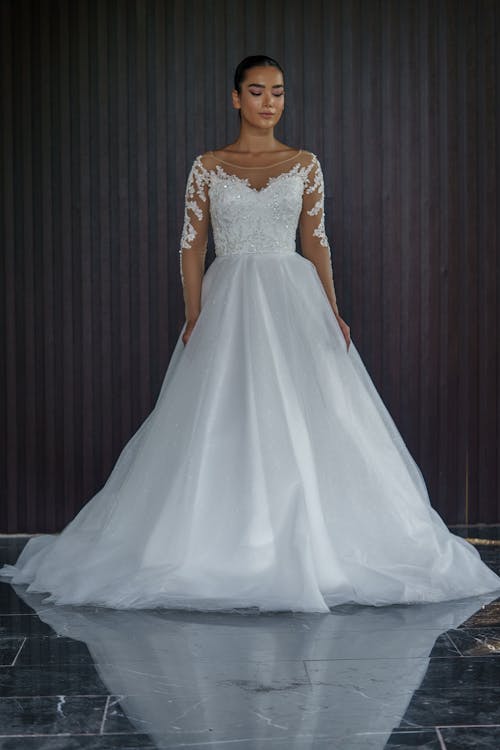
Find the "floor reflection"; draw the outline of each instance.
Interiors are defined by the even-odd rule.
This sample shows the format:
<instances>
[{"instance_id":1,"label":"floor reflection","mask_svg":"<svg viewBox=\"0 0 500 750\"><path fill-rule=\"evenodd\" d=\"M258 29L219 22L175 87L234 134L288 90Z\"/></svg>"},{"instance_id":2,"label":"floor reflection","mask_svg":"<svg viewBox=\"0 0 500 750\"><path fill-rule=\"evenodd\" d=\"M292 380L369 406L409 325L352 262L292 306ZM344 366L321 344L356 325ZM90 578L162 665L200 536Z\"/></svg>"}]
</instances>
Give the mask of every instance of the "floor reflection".
<instances>
[{"instance_id":1,"label":"floor reflection","mask_svg":"<svg viewBox=\"0 0 500 750\"><path fill-rule=\"evenodd\" d=\"M99 675L110 694L103 727L109 733L137 731L149 735L157 748L180 746L181 742L201 745L223 743L225 747L259 747L313 748L324 738L326 747L384 749L394 728L409 729L413 724L407 713L413 695L425 677L432 651L433 662L441 657L461 656L452 638L442 635L475 616L479 618L492 598L487 596L443 603L379 608L352 606L337 607L329 614L273 614L249 615L163 611L120 611L101 608L64 607L40 603L44 595L27 594L24 586L14 586L16 593L56 634L85 643Z\"/></svg>"}]
</instances>

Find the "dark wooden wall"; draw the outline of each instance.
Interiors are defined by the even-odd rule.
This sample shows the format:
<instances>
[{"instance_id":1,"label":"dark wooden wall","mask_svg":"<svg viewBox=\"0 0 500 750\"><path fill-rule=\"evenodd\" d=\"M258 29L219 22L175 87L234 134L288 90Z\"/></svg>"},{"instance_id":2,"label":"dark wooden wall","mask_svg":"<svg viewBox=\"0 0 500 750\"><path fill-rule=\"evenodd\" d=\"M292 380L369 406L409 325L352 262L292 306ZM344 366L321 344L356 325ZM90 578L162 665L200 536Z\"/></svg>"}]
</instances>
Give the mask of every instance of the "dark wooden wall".
<instances>
[{"instance_id":1,"label":"dark wooden wall","mask_svg":"<svg viewBox=\"0 0 500 750\"><path fill-rule=\"evenodd\" d=\"M362 358L425 477L433 504L448 522L500 522L498 459L498 331L499 100L500 7L496 0L176 0L3 0L0 4L1 301L1 383L2 487L0 531L58 531L103 484L121 449L153 407L184 318L178 254L186 176L194 155L235 139L238 117L230 105L233 68L244 55L264 52L276 57L286 67L286 112L277 136L290 144L314 151L322 161L326 184L327 229L331 243L339 304Z\"/></svg>"}]
</instances>

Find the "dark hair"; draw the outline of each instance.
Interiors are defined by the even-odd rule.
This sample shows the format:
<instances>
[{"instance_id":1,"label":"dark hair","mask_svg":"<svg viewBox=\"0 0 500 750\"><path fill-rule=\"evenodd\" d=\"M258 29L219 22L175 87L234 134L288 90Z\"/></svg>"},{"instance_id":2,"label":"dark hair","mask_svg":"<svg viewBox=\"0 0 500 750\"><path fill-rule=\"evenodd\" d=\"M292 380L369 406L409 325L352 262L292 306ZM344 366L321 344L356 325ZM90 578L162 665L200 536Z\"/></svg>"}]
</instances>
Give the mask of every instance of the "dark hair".
<instances>
[{"instance_id":1,"label":"dark hair","mask_svg":"<svg viewBox=\"0 0 500 750\"><path fill-rule=\"evenodd\" d=\"M284 71L278 62L274 59L265 55L253 55L244 58L237 66L234 75L234 87L240 95L241 91L241 84L244 79L246 71L251 68L259 66L272 66L277 68L284 75Z\"/></svg>"}]
</instances>

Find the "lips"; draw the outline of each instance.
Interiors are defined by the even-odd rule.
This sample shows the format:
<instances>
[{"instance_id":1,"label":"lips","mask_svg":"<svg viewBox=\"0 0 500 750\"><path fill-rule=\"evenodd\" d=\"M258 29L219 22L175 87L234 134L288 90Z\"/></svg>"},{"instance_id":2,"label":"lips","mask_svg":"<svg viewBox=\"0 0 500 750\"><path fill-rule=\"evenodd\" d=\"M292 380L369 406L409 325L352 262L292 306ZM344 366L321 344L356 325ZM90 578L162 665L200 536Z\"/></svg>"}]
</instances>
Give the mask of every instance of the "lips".
<instances>
[{"instance_id":1,"label":"lips","mask_svg":"<svg viewBox=\"0 0 500 750\"><path fill-rule=\"evenodd\" d=\"M264 117L269 118L274 116L274 113L267 113L263 112L265 113L260 113L260 115Z\"/></svg>"}]
</instances>

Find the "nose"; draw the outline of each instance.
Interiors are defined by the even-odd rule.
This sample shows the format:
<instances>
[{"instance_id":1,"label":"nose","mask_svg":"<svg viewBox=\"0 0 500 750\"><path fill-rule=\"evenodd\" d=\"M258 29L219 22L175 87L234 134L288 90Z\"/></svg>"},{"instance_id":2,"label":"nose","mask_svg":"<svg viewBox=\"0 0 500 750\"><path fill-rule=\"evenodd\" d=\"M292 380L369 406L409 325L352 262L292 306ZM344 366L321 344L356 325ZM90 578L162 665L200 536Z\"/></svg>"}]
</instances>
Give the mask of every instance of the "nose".
<instances>
[{"instance_id":1,"label":"nose","mask_svg":"<svg viewBox=\"0 0 500 750\"><path fill-rule=\"evenodd\" d=\"M272 98L270 93L268 92L267 91L264 95L264 105L269 108L272 104Z\"/></svg>"}]
</instances>

